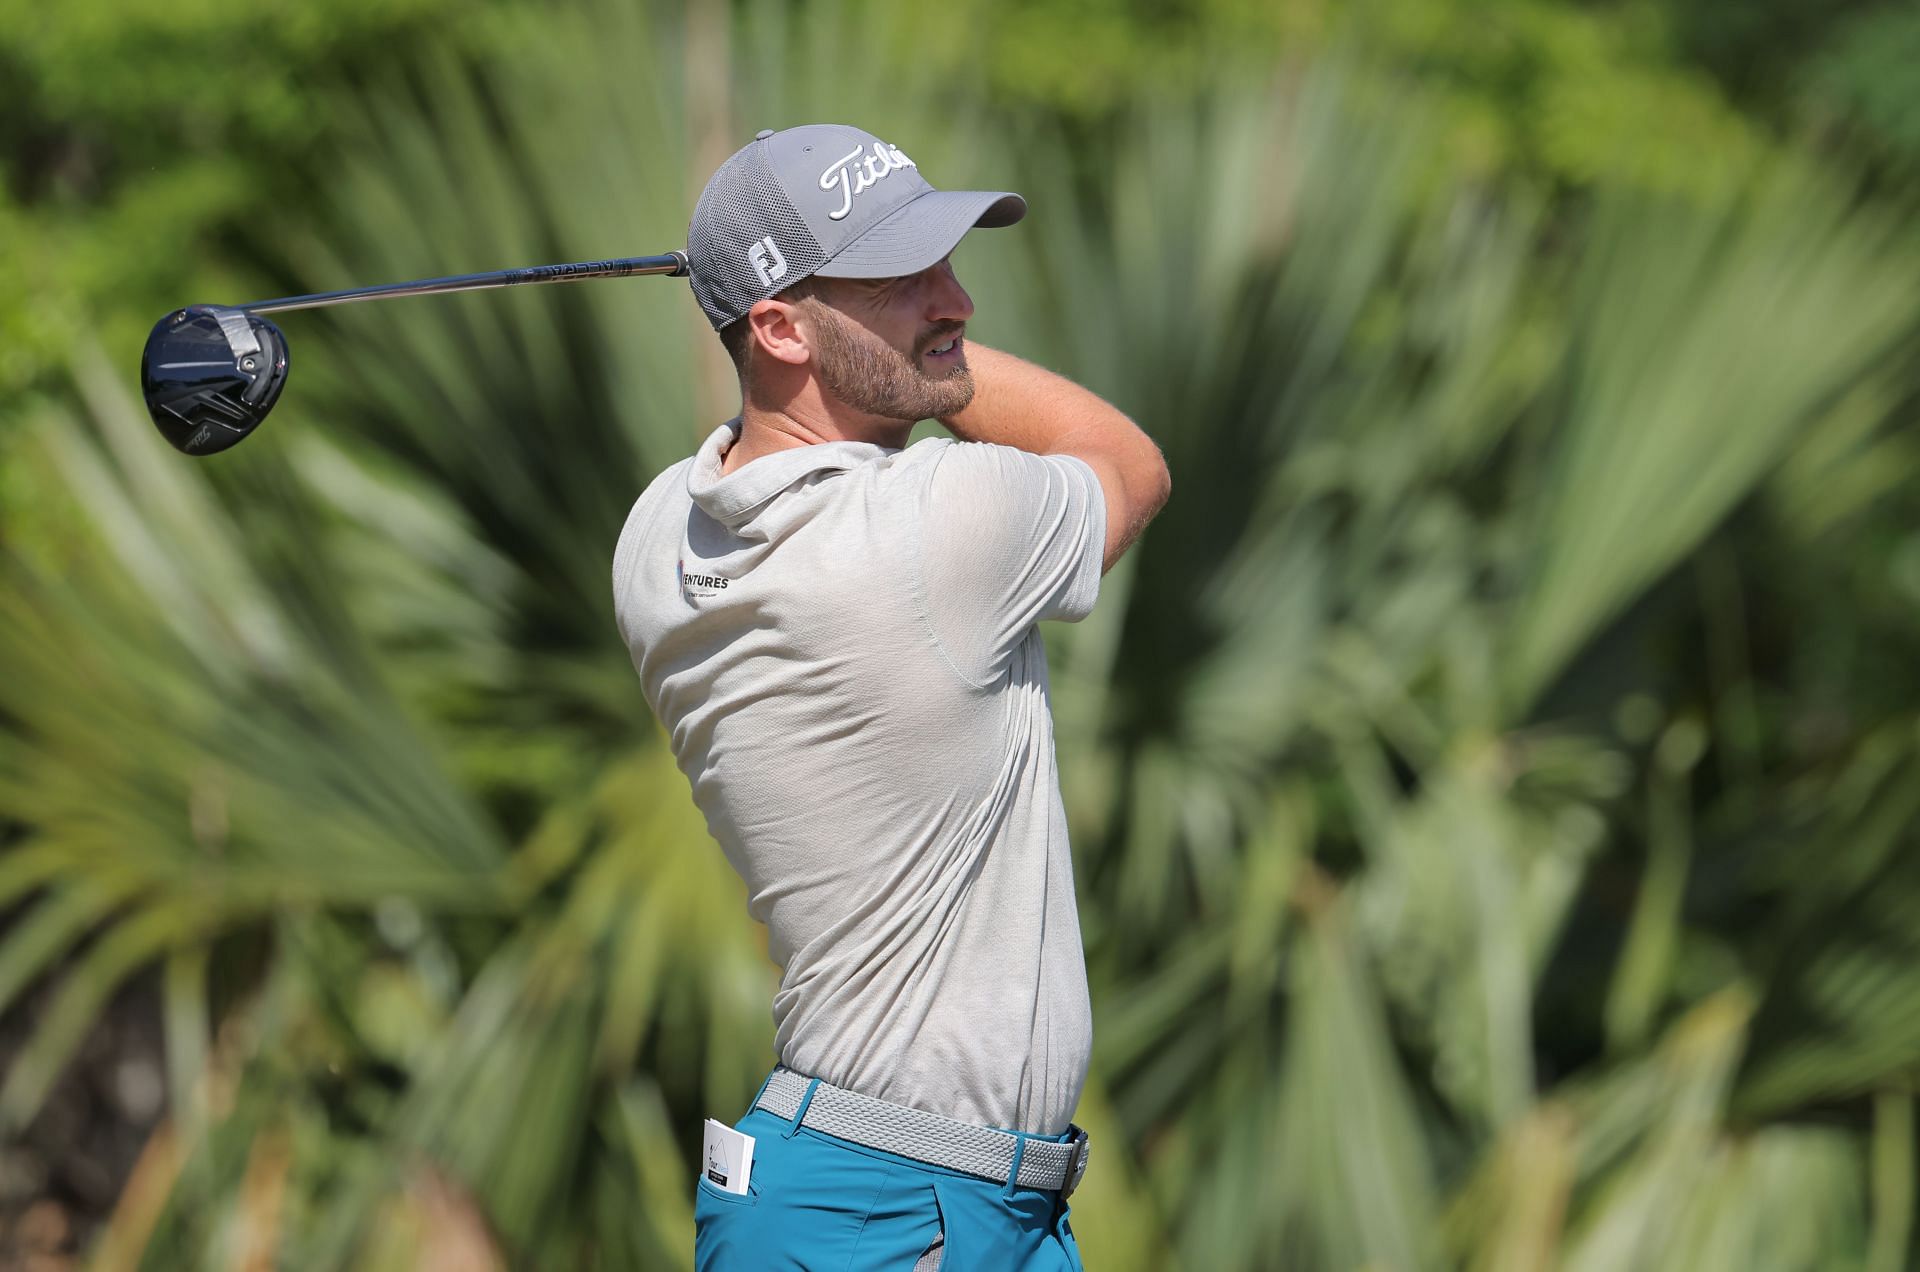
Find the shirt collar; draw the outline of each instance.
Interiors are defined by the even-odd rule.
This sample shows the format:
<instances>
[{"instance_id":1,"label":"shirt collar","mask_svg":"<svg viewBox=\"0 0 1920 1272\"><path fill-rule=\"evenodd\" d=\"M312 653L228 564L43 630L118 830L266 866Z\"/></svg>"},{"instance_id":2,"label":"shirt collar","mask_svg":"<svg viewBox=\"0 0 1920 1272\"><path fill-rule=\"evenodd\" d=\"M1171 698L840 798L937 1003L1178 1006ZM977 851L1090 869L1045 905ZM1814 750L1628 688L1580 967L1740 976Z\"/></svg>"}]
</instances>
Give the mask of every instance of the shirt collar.
<instances>
[{"instance_id":1,"label":"shirt collar","mask_svg":"<svg viewBox=\"0 0 1920 1272\"><path fill-rule=\"evenodd\" d=\"M737 418L718 427L699 448L687 475L687 489L693 502L715 519L735 529L750 521L756 512L775 497L814 472L850 469L896 452L869 442L839 441L798 446L755 458L732 473L724 475L720 469L725 456L739 436L741 425Z\"/></svg>"}]
</instances>

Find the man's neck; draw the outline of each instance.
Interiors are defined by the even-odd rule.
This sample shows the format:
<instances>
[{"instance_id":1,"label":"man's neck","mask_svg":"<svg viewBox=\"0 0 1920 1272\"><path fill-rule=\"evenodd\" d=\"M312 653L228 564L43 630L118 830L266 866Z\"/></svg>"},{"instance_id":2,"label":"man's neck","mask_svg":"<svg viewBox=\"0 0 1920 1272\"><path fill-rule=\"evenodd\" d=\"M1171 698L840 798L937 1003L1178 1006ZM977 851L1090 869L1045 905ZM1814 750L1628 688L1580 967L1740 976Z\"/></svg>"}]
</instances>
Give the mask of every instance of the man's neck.
<instances>
[{"instance_id":1,"label":"man's neck","mask_svg":"<svg viewBox=\"0 0 1920 1272\"><path fill-rule=\"evenodd\" d=\"M793 448L836 441L861 441L891 448L904 447L913 422L889 420L850 411L838 402L809 401L802 395L774 404L745 402L740 413L740 435L723 459L722 473L730 474L758 457Z\"/></svg>"}]
</instances>

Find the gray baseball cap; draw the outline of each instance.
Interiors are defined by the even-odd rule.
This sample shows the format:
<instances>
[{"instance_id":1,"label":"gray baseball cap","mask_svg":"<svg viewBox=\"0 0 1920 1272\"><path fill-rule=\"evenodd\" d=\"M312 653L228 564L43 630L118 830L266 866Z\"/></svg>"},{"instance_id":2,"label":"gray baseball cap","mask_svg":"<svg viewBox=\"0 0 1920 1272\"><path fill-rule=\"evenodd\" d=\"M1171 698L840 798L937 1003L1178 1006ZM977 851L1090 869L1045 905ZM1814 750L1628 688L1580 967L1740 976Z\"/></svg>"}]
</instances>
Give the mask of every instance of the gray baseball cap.
<instances>
[{"instance_id":1,"label":"gray baseball cap","mask_svg":"<svg viewBox=\"0 0 1920 1272\"><path fill-rule=\"evenodd\" d=\"M716 331L745 315L752 305L808 277L881 278L912 274L934 265L950 253L970 228L1010 226L1026 213L1025 199L1015 193L935 190L903 151L858 128L826 124L763 131L721 165L703 190L692 217L687 248L693 292Z\"/></svg>"}]
</instances>

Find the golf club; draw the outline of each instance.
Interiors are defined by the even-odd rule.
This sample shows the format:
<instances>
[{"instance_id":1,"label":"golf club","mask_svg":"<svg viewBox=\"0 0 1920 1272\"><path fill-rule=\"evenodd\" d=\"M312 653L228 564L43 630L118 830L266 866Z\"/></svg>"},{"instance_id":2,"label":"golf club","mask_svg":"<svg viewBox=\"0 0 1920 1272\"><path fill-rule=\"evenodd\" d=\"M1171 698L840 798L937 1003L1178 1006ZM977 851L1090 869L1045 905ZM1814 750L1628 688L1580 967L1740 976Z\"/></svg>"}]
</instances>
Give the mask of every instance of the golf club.
<instances>
[{"instance_id":1,"label":"golf club","mask_svg":"<svg viewBox=\"0 0 1920 1272\"><path fill-rule=\"evenodd\" d=\"M143 396L153 421L168 442L188 455L207 456L237 444L259 425L279 398L288 370L287 342L277 326L262 315L374 299L497 288L517 285L645 275L685 276L689 264L683 252L673 251L664 255L547 265L411 281L259 301L236 306L192 305L170 313L153 327L143 350L141 373Z\"/></svg>"}]
</instances>

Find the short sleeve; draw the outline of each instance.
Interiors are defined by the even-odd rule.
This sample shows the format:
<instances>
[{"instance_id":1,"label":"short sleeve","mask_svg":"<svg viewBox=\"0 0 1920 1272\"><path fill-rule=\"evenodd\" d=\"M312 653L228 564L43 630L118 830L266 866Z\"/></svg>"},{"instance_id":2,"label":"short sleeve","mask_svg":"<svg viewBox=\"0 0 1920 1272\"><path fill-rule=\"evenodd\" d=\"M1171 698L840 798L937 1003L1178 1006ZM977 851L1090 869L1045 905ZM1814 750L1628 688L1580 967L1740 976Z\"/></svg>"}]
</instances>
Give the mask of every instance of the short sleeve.
<instances>
[{"instance_id":1,"label":"short sleeve","mask_svg":"<svg viewBox=\"0 0 1920 1272\"><path fill-rule=\"evenodd\" d=\"M954 443L944 448L928 479L919 535L922 593L934 634L966 677L983 680L997 677L1009 656L1041 620L1077 621L1090 614L1098 594L1105 539L1105 500L1096 474L1082 459L1062 455L1035 455L1011 447L982 443Z\"/></svg>"}]
</instances>

